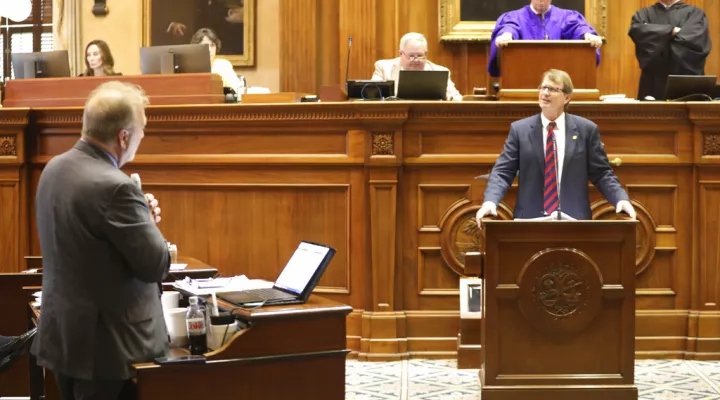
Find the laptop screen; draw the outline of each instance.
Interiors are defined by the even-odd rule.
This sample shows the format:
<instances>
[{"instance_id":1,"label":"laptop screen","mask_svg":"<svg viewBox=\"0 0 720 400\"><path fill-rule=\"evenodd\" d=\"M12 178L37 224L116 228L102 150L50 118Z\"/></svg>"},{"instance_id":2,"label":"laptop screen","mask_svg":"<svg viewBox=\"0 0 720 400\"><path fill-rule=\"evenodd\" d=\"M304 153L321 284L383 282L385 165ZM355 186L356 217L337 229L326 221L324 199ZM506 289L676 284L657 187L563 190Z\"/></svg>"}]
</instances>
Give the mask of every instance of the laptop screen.
<instances>
[{"instance_id":1,"label":"laptop screen","mask_svg":"<svg viewBox=\"0 0 720 400\"><path fill-rule=\"evenodd\" d=\"M322 263L330 248L302 241L275 282L275 287L300 295L308 284L315 273Z\"/></svg>"}]
</instances>

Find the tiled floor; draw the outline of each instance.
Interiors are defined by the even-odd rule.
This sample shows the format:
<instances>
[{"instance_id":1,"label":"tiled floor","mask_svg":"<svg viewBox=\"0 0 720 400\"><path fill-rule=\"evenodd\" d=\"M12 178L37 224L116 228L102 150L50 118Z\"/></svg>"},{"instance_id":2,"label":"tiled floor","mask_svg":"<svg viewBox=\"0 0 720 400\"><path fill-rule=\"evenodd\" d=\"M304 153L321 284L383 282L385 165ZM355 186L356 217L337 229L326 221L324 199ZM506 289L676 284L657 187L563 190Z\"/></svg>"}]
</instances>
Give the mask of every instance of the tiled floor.
<instances>
[{"instance_id":1,"label":"tiled floor","mask_svg":"<svg viewBox=\"0 0 720 400\"><path fill-rule=\"evenodd\" d=\"M455 360L413 360L398 362L360 362L350 359L346 365L346 399L370 400L381 399L443 399L474 400L479 399L478 370L457 370ZM640 400L708 400L713 399L720 400L720 362L709 362L674 360L637 360L635 372L635 383L638 388Z\"/></svg>"}]
</instances>

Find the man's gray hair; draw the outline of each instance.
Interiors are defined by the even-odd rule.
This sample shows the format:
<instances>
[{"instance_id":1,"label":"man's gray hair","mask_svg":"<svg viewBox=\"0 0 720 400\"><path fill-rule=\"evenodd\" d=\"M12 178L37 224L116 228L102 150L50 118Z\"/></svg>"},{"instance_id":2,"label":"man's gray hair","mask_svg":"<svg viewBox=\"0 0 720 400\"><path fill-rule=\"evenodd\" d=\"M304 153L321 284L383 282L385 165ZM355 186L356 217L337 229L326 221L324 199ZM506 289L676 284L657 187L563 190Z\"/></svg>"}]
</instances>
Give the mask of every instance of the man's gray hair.
<instances>
[{"instance_id":1,"label":"man's gray hair","mask_svg":"<svg viewBox=\"0 0 720 400\"><path fill-rule=\"evenodd\" d=\"M110 81L102 84L93 91L86 101L83 116L82 136L92 138L104 144L111 144L122 129L130 130L136 121L137 117L149 103L148 99L144 92L139 86L117 81Z\"/></svg>"},{"instance_id":2,"label":"man's gray hair","mask_svg":"<svg viewBox=\"0 0 720 400\"><path fill-rule=\"evenodd\" d=\"M423 47L424 51L428 52L428 47L426 38L422 34L415 32L411 32L406 34L401 38L399 50L402 51L404 50L408 43L412 41L417 42Z\"/></svg>"}]
</instances>

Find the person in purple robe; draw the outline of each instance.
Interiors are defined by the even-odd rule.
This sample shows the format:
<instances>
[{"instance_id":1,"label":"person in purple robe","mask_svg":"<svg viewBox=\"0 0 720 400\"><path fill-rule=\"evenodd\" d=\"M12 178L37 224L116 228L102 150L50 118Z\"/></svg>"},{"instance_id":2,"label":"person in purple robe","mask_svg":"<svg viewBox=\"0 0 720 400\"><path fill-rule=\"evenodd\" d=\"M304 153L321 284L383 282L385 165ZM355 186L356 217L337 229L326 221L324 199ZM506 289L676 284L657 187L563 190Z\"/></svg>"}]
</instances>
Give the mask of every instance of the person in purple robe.
<instances>
[{"instance_id":1,"label":"person in purple robe","mask_svg":"<svg viewBox=\"0 0 720 400\"><path fill-rule=\"evenodd\" d=\"M488 66L488 70L491 76L500 77L500 71L498 55L498 49L507 45L508 41L517 40L587 40L593 47L597 48L597 66L600 62L600 48L603 42L593 27L588 24L582 14L576 11L563 9L551 5L552 0L531 0L530 4L518 10L508 12L501 15L491 36L491 51Z\"/></svg>"}]
</instances>

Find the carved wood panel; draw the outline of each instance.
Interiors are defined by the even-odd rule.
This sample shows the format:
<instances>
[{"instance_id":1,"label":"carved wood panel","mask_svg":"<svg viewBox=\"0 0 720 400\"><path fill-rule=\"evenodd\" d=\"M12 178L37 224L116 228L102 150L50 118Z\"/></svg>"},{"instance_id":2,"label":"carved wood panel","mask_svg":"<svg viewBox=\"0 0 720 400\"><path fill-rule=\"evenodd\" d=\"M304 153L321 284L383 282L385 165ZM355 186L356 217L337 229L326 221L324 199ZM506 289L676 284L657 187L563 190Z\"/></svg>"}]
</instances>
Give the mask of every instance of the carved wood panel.
<instances>
[{"instance_id":1,"label":"carved wood panel","mask_svg":"<svg viewBox=\"0 0 720 400\"><path fill-rule=\"evenodd\" d=\"M19 182L3 181L2 176L2 170L0 170L0 233L0 269L0 273L5 272L18 272L20 268L18 261L20 257L18 253L20 251L19 240L21 239L20 232L20 199Z\"/></svg>"},{"instance_id":2,"label":"carved wood panel","mask_svg":"<svg viewBox=\"0 0 720 400\"><path fill-rule=\"evenodd\" d=\"M720 302L720 247L718 244L718 238L720 238L720 206L720 181L705 181L700 183L699 198L700 213L703 217L700 226L699 248L703 249L700 259L700 267L703 284L701 288L701 304L704 309L717 309Z\"/></svg>"}]
</instances>

